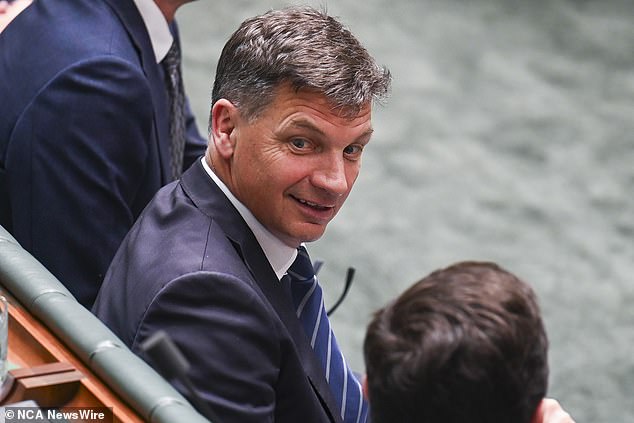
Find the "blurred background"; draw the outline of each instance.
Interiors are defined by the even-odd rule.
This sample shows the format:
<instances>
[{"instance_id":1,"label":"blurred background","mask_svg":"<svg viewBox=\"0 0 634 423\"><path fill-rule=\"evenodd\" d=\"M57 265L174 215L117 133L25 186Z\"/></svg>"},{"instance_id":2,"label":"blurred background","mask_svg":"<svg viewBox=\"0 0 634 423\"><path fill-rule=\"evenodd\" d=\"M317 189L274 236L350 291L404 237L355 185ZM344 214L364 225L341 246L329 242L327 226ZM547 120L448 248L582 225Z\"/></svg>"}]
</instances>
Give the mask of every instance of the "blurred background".
<instances>
[{"instance_id":1,"label":"blurred background","mask_svg":"<svg viewBox=\"0 0 634 423\"><path fill-rule=\"evenodd\" d=\"M493 260L530 283L538 293L551 343L550 357L551 373L549 395L558 399L578 422L634 423L634 116L634 1L630 0L470 0L343 0L301 3L325 8L352 29L379 62L389 67L394 75L390 102L374 109L375 137L365 151L361 174L346 205L321 239L309 247L313 257L327 261L319 276L331 305L340 294L348 265L357 269L351 293L332 319L339 341L353 368L363 371L362 342L371 313L428 272L463 259ZM217 58L226 40L243 19L290 3L272 0L219 2L206 0L187 4L178 13L183 42L186 87L202 132L206 133L210 96Z\"/></svg>"}]
</instances>

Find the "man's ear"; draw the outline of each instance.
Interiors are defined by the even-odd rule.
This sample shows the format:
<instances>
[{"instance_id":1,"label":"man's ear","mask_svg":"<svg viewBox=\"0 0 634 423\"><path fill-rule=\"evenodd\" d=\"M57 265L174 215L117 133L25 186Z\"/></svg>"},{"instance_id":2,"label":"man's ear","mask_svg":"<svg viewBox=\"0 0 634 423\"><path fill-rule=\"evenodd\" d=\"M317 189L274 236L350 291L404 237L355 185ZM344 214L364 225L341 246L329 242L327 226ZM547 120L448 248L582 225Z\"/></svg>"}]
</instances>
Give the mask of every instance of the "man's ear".
<instances>
[{"instance_id":1,"label":"man's ear","mask_svg":"<svg viewBox=\"0 0 634 423\"><path fill-rule=\"evenodd\" d=\"M530 423L575 423L571 416L562 408L558 401L551 398L545 398L539 403Z\"/></svg>"},{"instance_id":2,"label":"man's ear","mask_svg":"<svg viewBox=\"0 0 634 423\"><path fill-rule=\"evenodd\" d=\"M544 409L544 402L542 399L534 411L531 419L530 423L541 423L543 419Z\"/></svg>"},{"instance_id":3,"label":"man's ear","mask_svg":"<svg viewBox=\"0 0 634 423\"><path fill-rule=\"evenodd\" d=\"M368 383L367 378L367 374L364 374L362 378L361 385L362 383L362 390L364 398L368 401L370 400L369 395Z\"/></svg>"},{"instance_id":4,"label":"man's ear","mask_svg":"<svg viewBox=\"0 0 634 423\"><path fill-rule=\"evenodd\" d=\"M216 151L224 158L229 158L233 153L235 145L235 136L232 135L236 127L236 121L239 116L239 112L235 106L229 101L225 99L220 99L215 102L212 109L211 128L211 141L214 143Z\"/></svg>"}]
</instances>

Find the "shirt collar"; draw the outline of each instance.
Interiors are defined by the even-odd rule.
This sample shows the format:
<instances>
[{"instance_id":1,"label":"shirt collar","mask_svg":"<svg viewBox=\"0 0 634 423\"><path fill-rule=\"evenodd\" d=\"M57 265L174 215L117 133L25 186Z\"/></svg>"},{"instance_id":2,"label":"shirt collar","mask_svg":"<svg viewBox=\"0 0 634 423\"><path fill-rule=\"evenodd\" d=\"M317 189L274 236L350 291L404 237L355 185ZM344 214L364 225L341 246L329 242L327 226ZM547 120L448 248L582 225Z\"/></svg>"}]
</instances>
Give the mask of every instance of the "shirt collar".
<instances>
[{"instance_id":1,"label":"shirt collar","mask_svg":"<svg viewBox=\"0 0 634 423\"><path fill-rule=\"evenodd\" d=\"M157 5L154 0L134 0L147 29L157 63L161 62L166 55L173 42L173 37L170 31L168 23L163 14Z\"/></svg>"},{"instance_id":2,"label":"shirt collar","mask_svg":"<svg viewBox=\"0 0 634 423\"><path fill-rule=\"evenodd\" d=\"M204 157L200 159L205 170L211 178L222 191L238 211L253 233L264 252L265 255L277 276L280 281L297 256L297 249L290 247L277 238L260 223L245 205L240 202L231 192L227 186L221 181L208 165Z\"/></svg>"}]
</instances>

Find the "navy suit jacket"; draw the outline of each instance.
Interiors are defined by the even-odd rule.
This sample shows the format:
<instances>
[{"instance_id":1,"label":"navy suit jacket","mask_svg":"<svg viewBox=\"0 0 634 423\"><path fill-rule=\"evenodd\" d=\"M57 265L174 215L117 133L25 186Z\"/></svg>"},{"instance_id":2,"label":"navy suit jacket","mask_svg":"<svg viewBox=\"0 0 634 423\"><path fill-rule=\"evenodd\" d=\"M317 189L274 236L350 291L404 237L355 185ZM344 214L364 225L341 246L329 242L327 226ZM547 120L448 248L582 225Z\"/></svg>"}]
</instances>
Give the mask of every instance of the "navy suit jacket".
<instances>
[{"instance_id":1,"label":"navy suit jacket","mask_svg":"<svg viewBox=\"0 0 634 423\"><path fill-rule=\"evenodd\" d=\"M306 423L341 422L336 403L307 337L295 313L289 290L277 278L256 239L238 212L197 161L180 180L161 189L137 221L117 252L92 311L137 354L142 355L139 345L157 330L165 330L180 348L192 366L190 375L198 392L224 423Z\"/></svg>"},{"instance_id":2,"label":"navy suit jacket","mask_svg":"<svg viewBox=\"0 0 634 423\"><path fill-rule=\"evenodd\" d=\"M161 66L157 65L146 28L133 0L45 0L35 2L18 16L0 35L0 223L8 229L22 245L64 283L80 302L90 307L116 249L144 207L160 187L170 182L168 100ZM185 168L204 152L206 143L198 132L188 108L188 143L186 147Z\"/></svg>"}]
</instances>

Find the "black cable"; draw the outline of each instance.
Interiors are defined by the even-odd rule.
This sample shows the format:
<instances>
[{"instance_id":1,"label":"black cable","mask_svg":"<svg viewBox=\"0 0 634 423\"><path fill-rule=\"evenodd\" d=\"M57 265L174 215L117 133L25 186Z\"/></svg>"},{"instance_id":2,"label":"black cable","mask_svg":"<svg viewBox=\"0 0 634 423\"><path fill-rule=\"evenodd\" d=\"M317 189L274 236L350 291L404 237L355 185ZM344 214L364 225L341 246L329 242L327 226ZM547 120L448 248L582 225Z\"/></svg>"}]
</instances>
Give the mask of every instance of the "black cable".
<instances>
[{"instance_id":1,"label":"black cable","mask_svg":"<svg viewBox=\"0 0 634 423\"><path fill-rule=\"evenodd\" d=\"M331 308L327 312L328 317L336 310L346 297L352 283L353 278L355 273L355 269L353 267L349 267L347 271L344 289L340 297Z\"/></svg>"}]
</instances>

